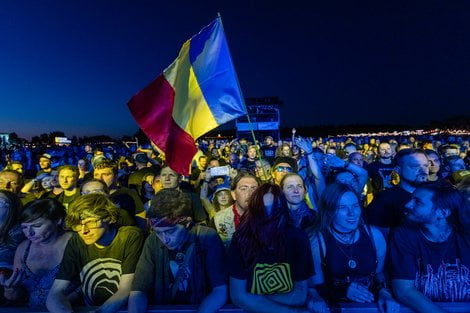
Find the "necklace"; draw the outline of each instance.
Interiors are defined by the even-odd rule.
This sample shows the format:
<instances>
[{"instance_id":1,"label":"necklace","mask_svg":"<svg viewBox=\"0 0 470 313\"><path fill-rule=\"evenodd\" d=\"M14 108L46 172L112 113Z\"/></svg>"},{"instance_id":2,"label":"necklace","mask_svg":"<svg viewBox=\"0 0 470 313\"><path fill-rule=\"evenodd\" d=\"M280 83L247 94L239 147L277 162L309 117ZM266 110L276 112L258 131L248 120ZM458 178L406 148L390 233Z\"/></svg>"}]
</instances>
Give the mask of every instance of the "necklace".
<instances>
[{"instance_id":1,"label":"necklace","mask_svg":"<svg viewBox=\"0 0 470 313\"><path fill-rule=\"evenodd\" d=\"M355 269L357 266L357 262L354 260L353 255L354 241L357 229L354 230L350 232L344 233L337 231L333 226L332 228L332 232L335 239L335 242L339 250L345 255L348 260L347 264L350 269ZM340 240L347 244L349 249L349 254L344 250L338 242ZM345 240L342 238L345 234L350 235L350 236L349 240ZM335 238L335 235L340 239Z\"/></svg>"}]
</instances>

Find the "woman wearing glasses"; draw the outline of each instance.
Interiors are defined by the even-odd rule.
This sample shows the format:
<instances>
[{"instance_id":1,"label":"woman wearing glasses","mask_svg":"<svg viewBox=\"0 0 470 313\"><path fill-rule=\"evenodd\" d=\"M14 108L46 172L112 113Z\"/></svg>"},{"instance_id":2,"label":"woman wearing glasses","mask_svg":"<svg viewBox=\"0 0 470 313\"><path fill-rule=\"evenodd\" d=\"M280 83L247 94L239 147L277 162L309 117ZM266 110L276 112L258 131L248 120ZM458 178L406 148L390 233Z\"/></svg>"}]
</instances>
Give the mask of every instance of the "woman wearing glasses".
<instances>
[{"instance_id":1,"label":"woman wearing glasses","mask_svg":"<svg viewBox=\"0 0 470 313\"><path fill-rule=\"evenodd\" d=\"M103 194L93 194L83 195L74 201L69 208L66 219L66 225L76 232L69 241L64 253L63 259L47 300L47 308L53 312L73 312L71 302L65 297L65 291L73 281L80 281L84 300L87 306L99 306L98 311L109 312L114 312L127 302L134 274L136 264L140 254L144 238L141 230L133 226L118 226L119 213L118 208Z\"/></svg>"},{"instance_id":2,"label":"woman wearing glasses","mask_svg":"<svg viewBox=\"0 0 470 313\"><path fill-rule=\"evenodd\" d=\"M23 211L20 217L21 228L27 239L20 244L16 251L14 262L14 270L12 274L5 283L5 298L14 301L21 300L25 294L28 301L28 305L33 308L44 309L47 296L58 270L66 246L68 241L71 237L72 233L64 231L62 227L66 213L63 205L54 199L44 199L31 202Z\"/></svg>"}]
</instances>

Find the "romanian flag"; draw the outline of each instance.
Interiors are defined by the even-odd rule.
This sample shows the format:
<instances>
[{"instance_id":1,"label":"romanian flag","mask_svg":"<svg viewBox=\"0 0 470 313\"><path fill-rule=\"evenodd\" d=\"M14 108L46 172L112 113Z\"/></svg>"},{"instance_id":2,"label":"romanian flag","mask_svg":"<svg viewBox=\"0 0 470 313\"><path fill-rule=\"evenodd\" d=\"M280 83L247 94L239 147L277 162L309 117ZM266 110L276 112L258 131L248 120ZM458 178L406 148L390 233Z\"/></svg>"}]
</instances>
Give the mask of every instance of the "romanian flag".
<instances>
[{"instance_id":1,"label":"romanian flag","mask_svg":"<svg viewBox=\"0 0 470 313\"><path fill-rule=\"evenodd\" d=\"M148 137L165 155L167 164L174 170L183 175L188 175L192 159L197 151L195 140L209 131L233 119L246 114L242 96L224 33L220 18L217 18L197 34L184 43L175 61L159 76L150 84L134 96L128 103L129 109L140 127Z\"/></svg>"}]
</instances>

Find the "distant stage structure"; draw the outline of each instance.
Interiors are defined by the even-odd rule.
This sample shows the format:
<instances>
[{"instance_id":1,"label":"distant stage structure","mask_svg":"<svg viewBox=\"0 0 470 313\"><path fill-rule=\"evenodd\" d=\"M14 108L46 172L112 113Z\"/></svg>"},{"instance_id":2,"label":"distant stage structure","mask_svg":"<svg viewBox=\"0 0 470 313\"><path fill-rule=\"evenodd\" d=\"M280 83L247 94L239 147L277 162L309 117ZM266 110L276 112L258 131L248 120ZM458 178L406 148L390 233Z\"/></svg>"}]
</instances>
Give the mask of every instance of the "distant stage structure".
<instances>
[{"instance_id":1,"label":"distant stage structure","mask_svg":"<svg viewBox=\"0 0 470 313\"><path fill-rule=\"evenodd\" d=\"M264 97L262 98L245 98L245 101L252 126L252 128L255 133L256 138L261 142L267 135L272 136L275 141L280 140L280 120L281 122L280 107L283 102L277 97ZM236 124L237 138L251 138L250 127L247 116L243 116L236 119Z\"/></svg>"}]
</instances>

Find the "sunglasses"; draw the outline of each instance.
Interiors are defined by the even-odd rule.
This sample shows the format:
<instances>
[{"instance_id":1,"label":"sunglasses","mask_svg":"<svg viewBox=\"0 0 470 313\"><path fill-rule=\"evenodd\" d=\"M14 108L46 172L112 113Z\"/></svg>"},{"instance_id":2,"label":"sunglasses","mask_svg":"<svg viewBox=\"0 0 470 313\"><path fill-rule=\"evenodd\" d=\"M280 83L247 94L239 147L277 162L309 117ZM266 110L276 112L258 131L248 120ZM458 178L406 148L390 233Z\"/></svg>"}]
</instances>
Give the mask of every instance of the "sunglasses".
<instances>
[{"instance_id":1,"label":"sunglasses","mask_svg":"<svg viewBox=\"0 0 470 313\"><path fill-rule=\"evenodd\" d=\"M276 166L276 171L279 172L286 172L291 173L293 171L291 167L283 166L278 166L277 168Z\"/></svg>"}]
</instances>

